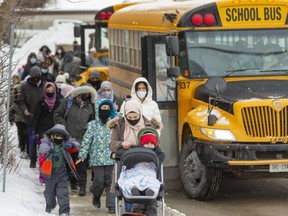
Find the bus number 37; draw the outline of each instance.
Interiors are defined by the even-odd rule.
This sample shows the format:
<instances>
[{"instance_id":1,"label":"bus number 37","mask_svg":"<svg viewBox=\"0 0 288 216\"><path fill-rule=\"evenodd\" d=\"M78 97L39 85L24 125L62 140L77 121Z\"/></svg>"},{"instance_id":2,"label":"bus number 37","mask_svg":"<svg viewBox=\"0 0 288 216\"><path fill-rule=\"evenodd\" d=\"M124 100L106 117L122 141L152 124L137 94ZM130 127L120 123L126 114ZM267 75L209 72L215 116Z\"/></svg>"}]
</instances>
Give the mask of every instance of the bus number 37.
<instances>
[{"instance_id":1,"label":"bus number 37","mask_svg":"<svg viewBox=\"0 0 288 216\"><path fill-rule=\"evenodd\" d=\"M191 82L179 82L178 84L180 89L189 89L190 83Z\"/></svg>"}]
</instances>

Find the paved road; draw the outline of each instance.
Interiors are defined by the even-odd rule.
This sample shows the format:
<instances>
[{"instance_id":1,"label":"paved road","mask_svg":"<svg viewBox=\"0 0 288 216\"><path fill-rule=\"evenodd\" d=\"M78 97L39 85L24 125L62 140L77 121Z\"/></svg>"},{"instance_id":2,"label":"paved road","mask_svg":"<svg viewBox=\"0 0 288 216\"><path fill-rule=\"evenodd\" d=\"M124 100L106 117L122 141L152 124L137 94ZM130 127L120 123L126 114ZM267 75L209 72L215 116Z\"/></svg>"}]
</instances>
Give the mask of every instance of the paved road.
<instances>
[{"instance_id":1,"label":"paved road","mask_svg":"<svg viewBox=\"0 0 288 216\"><path fill-rule=\"evenodd\" d=\"M288 209L288 179L267 179L245 180L232 180L224 180L219 197L214 201L204 202L188 199L184 193L177 191L166 191L165 202L167 206L165 215L170 216L186 215L189 216L258 216L270 216L287 215ZM87 216L94 215L105 216L109 215L106 208L102 207L98 210L92 206L92 197L90 193L85 197L79 197L76 195L71 194L71 207L73 215L80 215ZM105 203L105 197L102 197L102 203ZM174 209L178 210L181 214L176 212Z\"/></svg>"}]
</instances>

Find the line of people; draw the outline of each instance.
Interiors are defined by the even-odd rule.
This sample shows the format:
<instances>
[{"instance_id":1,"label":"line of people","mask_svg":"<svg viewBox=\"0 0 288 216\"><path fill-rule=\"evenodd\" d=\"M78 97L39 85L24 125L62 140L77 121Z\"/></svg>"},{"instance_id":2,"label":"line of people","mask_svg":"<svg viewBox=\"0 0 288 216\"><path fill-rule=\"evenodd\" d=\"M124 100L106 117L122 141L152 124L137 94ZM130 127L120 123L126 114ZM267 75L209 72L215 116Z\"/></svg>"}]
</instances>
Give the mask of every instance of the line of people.
<instances>
[{"instance_id":1,"label":"line of people","mask_svg":"<svg viewBox=\"0 0 288 216\"><path fill-rule=\"evenodd\" d=\"M106 192L106 206L111 214L115 212L115 193L112 186L114 160L110 158L110 154L121 146L125 149L129 149L134 144L138 143L137 133L147 125L151 125L156 128L159 136L162 128L161 117L157 103L152 100L152 88L145 78L136 79L131 90L131 98L124 101L121 107L117 103L111 83L107 81L101 81L98 71L91 72L87 83L83 83L79 86L73 85L73 81L63 74L58 74L54 80L53 75L48 69L49 65L45 59L49 59L49 48L42 47L43 58L40 62L35 53L30 53L27 63L20 79L20 74L12 76L13 88L11 96L10 119L11 124L16 123L18 133L19 145L21 151L20 157L24 159L30 159L30 168L36 168L38 159L39 174L39 180L45 187L46 212L50 213L55 208L57 196L59 208L59 215L70 215L69 195L66 176L68 173L71 192L76 192L81 196L86 196L87 176L87 168L91 166L93 181L89 189L93 196L92 204L97 208L101 207L100 199L105 189ZM160 147L153 137L145 140L152 143L151 149ZM155 215L155 203L150 214L148 210L146 215ZM128 201L126 210L131 211ZM144 146L147 143L139 143ZM142 214L146 211L142 209Z\"/></svg>"}]
</instances>

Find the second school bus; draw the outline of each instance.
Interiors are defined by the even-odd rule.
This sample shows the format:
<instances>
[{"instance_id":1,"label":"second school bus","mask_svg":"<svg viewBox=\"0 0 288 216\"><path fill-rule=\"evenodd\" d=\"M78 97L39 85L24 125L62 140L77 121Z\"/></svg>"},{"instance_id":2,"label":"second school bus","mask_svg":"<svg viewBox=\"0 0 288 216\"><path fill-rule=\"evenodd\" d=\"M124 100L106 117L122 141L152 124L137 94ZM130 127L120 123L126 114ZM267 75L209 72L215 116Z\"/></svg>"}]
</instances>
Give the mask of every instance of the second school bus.
<instances>
[{"instance_id":1,"label":"second school bus","mask_svg":"<svg viewBox=\"0 0 288 216\"><path fill-rule=\"evenodd\" d=\"M199 1L145 3L127 7L116 12L111 16L108 27L109 33L109 66L110 80L118 97L124 98L130 91L133 81L140 76L146 77L152 86L154 93L154 98L158 103L161 110L164 126L161 136L161 146L166 154L165 168L172 171L166 173L166 177L176 176L178 167L183 187L188 196L200 200L215 199L222 182L223 173L230 173L235 176L248 177L288 177L288 60L287 56L288 40L288 1L280 0L208 0Z\"/></svg>"}]
</instances>

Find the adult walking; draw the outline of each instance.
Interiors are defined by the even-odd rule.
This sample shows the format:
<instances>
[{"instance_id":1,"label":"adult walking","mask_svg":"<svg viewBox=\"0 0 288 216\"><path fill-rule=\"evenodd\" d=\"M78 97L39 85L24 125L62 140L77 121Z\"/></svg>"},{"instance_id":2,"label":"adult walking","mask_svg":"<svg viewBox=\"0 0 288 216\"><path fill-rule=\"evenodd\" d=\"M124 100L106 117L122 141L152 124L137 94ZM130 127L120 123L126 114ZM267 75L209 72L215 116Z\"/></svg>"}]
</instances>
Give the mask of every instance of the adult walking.
<instances>
[{"instance_id":1,"label":"adult walking","mask_svg":"<svg viewBox=\"0 0 288 216\"><path fill-rule=\"evenodd\" d=\"M75 88L71 92L71 97L65 98L57 109L54 114L54 118L55 124L60 124L65 125L66 129L73 138L75 138L80 144L87 129L88 122L89 122L95 118L94 106L97 96L95 89L90 86L84 85ZM78 183L80 188L79 193L80 196L86 196L87 168L87 159L83 163L76 164L77 171L80 177ZM71 187L71 191L77 191L77 180L73 176L70 180ZM76 151L70 153L75 163L78 158L78 150L74 150Z\"/></svg>"},{"instance_id":2,"label":"adult walking","mask_svg":"<svg viewBox=\"0 0 288 216\"><path fill-rule=\"evenodd\" d=\"M18 105L21 110L23 113L25 118L25 122L28 129L29 146L30 162L30 168L36 168L37 155L36 136L36 132L37 120L35 117L35 112L40 101L42 96L43 84L42 80L41 82L42 76L41 69L37 66L33 66L30 71L30 77L27 82L27 83L21 85L21 93L18 98Z\"/></svg>"}]
</instances>

